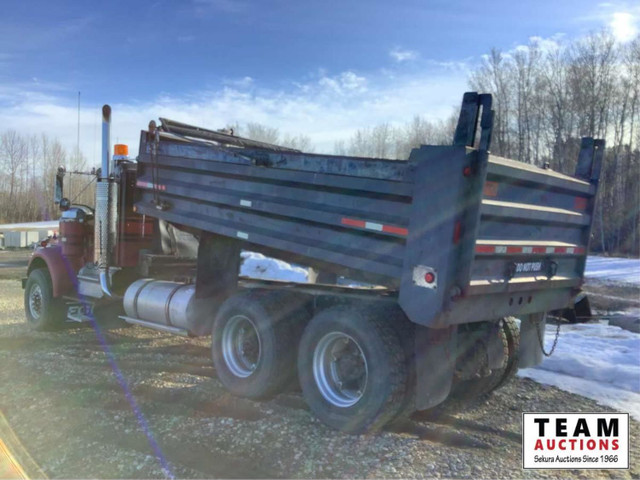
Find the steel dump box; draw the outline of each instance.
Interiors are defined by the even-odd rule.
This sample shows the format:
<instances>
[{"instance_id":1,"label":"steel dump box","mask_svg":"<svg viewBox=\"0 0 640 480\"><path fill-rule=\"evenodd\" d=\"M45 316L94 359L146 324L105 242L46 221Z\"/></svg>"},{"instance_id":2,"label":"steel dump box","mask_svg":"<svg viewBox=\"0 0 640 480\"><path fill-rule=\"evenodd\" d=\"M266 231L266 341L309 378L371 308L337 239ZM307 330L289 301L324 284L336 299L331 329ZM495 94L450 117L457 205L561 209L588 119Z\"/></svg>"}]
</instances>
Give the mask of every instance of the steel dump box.
<instances>
[{"instance_id":1,"label":"steel dump box","mask_svg":"<svg viewBox=\"0 0 640 480\"><path fill-rule=\"evenodd\" d=\"M136 211L176 224L246 241L247 248L355 278L363 279L397 290L399 304L413 323L435 327L492 319L508 315L542 312L566 306L582 283L604 142L587 138L583 139L575 177L488 154L491 125L490 96L466 93L453 146L423 146L412 151L408 160L389 160L313 154L265 148L252 144L228 146L179 135L180 129L142 131L139 151L137 185L139 192ZM481 110L482 114L480 145L472 148Z\"/></svg>"}]
</instances>

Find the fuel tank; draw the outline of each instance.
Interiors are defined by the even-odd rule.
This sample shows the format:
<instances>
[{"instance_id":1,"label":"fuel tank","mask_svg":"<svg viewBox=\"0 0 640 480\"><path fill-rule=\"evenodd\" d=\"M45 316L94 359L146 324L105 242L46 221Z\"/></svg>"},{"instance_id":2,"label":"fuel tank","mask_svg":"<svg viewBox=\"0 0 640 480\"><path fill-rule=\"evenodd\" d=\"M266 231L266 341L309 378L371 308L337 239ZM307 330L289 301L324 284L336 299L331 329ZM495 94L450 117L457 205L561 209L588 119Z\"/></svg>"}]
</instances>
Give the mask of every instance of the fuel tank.
<instances>
[{"instance_id":1,"label":"fuel tank","mask_svg":"<svg viewBox=\"0 0 640 480\"><path fill-rule=\"evenodd\" d=\"M185 330L194 335L204 335L210 333L213 316L212 302L206 299L195 299L195 285L154 279L139 279L130 285L125 292L123 304L128 317L176 329Z\"/></svg>"}]
</instances>

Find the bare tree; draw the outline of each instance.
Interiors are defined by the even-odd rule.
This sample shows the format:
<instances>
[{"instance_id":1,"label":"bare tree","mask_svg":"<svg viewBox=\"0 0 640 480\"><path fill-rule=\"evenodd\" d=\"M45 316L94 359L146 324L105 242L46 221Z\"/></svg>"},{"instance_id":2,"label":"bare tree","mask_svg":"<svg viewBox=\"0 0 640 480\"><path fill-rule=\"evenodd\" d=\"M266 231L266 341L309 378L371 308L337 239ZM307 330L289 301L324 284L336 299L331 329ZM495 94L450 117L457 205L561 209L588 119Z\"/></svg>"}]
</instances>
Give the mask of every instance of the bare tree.
<instances>
[{"instance_id":1,"label":"bare tree","mask_svg":"<svg viewBox=\"0 0 640 480\"><path fill-rule=\"evenodd\" d=\"M242 129L240 135L251 139L268 143L277 144L280 139L280 134L278 128L268 126L254 122L250 122Z\"/></svg>"},{"instance_id":2,"label":"bare tree","mask_svg":"<svg viewBox=\"0 0 640 480\"><path fill-rule=\"evenodd\" d=\"M27 159L27 146L23 138L15 130L10 130L3 133L0 137L0 159L3 169L6 173L8 182L8 192L7 201L5 205L5 216L9 221L13 221L17 219L18 193L20 186L19 184L20 180L19 174Z\"/></svg>"},{"instance_id":3,"label":"bare tree","mask_svg":"<svg viewBox=\"0 0 640 480\"><path fill-rule=\"evenodd\" d=\"M490 53L486 56L483 64L471 75L470 84L473 89L494 94L494 108L495 112L492 145L493 150L496 154L508 157L513 157L510 138L511 134L512 110L511 103L514 99L513 93L513 63L499 49L492 49Z\"/></svg>"}]
</instances>

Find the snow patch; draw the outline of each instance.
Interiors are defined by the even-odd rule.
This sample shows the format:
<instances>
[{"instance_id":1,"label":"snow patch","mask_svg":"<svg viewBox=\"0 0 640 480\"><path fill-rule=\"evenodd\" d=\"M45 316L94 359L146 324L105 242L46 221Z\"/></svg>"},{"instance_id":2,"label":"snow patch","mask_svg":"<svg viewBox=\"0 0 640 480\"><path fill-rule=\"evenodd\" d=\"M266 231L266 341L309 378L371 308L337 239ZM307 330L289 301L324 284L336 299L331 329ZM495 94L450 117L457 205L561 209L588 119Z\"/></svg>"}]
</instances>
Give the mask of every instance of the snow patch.
<instances>
[{"instance_id":1,"label":"snow patch","mask_svg":"<svg viewBox=\"0 0 640 480\"><path fill-rule=\"evenodd\" d=\"M595 279L606 282L623 283L640 286L640 259L618 258L594 256L589 256L587 259L585 277Z\"/></svg>"},{"instance_id":2,"label":"snow patch","mask_svg":"<svg viewBox=\"0 0 640 480\"><path fill-rule=\"evenodd\" d=\"M537 367L520 370L518 374L542 383L552 385L567 391L593 399L600 403L631 413L635 418L640 419L640 334L627 331L615 326L608 325L606 321L596 323L562 325L558 345L553 355L547 358ZM556 325L548 325L545 332L545 349L549 349L555 336Z\"/></svg>"},{"instance_id":3,"label":"snow patch","mask_svg":"<svg viewBox=\"0 0 640 480\"><path fill-rule=\"evenodd\" d=\"M243 261L241 268L240 275L253 278L269 280L276 280L294 282L306 283L308 278L308 273L307 269L291 265L283 261L277 259L266 257L260 253L244 251L241 254Z\"/></svg>"},{"instance_id":4,"label":"snow patch","mask_svg":"<svg viewBox=\"0 0 640 480\"><path fill-rule=\"evenodd\" d=\"M635 420L640 420L640 394L626 391L590 380L538 369L536 368L524 369L518 373L519 376L531 379L542 384L554 386L568 392L576 394L593 400L602 405L608 406L625 413L629 413Z\"/></svg>"}]
</instances>

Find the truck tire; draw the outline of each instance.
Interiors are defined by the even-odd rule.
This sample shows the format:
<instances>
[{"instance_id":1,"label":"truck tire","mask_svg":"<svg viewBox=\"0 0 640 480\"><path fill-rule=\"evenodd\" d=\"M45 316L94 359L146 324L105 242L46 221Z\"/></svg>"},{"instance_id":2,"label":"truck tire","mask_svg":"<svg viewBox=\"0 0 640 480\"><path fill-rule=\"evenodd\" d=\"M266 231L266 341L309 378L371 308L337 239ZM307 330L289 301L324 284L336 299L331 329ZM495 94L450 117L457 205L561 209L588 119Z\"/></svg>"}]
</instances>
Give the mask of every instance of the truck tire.
<instances>
[{"instance_id":1,"label":"truck tire","mask_svg":"<svg viewBox=\"0 0 640 480\"><path fill-rule=\"evenodd\" d=\"M486 376L475 378L460 380L454 383L450 395L451 399L464 402L471 402L476 401L481 397L491 392L504 376L509 360L510 353L507 336L503 322L502 328L496 330L504 352L504 356L505 360L501 368L494 369ZM481 361L475 357L471 357L465 361L477 362Z\"/></svg>"},{"instance_id":2,"label":"truck tire","mask_svg":"<svg viewBox=\"0 0 640 480\"><path fill-rule=\"evenodd\" d=\"M443 403L437 406L431 411L425 411L422 417L427 418L431 415L436 415L443 412L464 410L468 407L484 400L494 391L498 389L515 376L518 370L519 328L514 317L504 317L502 327L499 331L500 337L505 349L506 361L502 368L493 370L489 375L481 378L459 381L453 385L450 395Z\"/></svg>"},{"instance_id":3,"label":"truck tire","mask_svg":"<svg viewBox=\"0 0 640 480\"><path fill-rule=\"evenodd\" d=\"M316 417L325 424L343 432L358 433L376 430L394 419L403 408L405 395L408 385L407 361L399 334L391 325L392 319L385 315L386 309L341 305L327 308L314 316L305 329L300 343L298 357L298 376L305 400Z\"/></svg>"},{"instance_id":4,"label":"truck tire","mask_svg":"<svg viewBox=\"0 0 640 480\"><path fill-rule=\"evenodd\" d=\"M46 268L38 268L30 272L25 286L24 303L26 319L31 328L38 331L50 331L60 329L64 325L65 319L65 306L62 300L53 297L53 289L50 274Z\"/></svg>"},{"instance_id":5,"label":"truck tire","mask_svg":"<svg viewBox=\"0 0 640 480\"><path fill-rule=\"evenodd\" d=\"M506 364L500 377L491 387L490 391L494 391L501 387L515 376L518 370L519 357L520 333L519 327L514 317L505 317L503 320L503 328L506 338L509 352Z\"/></svg>"},{"instance_id":6,"label":"truck tire","mask_svg":"<svg viewBox=\"0 0 640 480\"><path fill-rule=\"evenodd\" d=\"M309 316L304 304L287 292L257 290L237 294L226 300L219 309L214 321L212 331L212 359L218 378L229 391L235 395L253 399L262 399L271 397L281 392L295 381L296 348L304 325Z\"/></svg>"}]
</instances>

